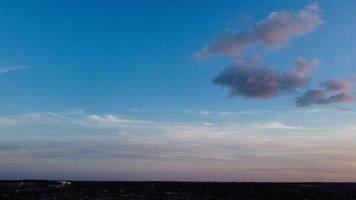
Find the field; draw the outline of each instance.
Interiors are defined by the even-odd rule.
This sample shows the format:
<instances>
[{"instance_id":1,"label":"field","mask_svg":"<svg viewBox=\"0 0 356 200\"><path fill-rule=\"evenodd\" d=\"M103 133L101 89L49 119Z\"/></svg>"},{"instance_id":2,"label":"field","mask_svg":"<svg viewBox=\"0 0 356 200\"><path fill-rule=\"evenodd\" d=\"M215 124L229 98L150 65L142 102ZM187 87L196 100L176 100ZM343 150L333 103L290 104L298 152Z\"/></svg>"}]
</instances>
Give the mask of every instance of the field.
<instances>
[{"instance_id":1,"label":"field","mask_svg":"<svg viewBox=\"0 0 356 200\"><path fill-rule=\"evenodd\" d=\"M22 182L0 181L0 199L14 199L65 200L94 199L107 200L111 199L132 200L193 200L211 200L215 199L220 200L308 200L321 200L325 199L340 200L344 200L356 199L356 183L226 183L204 182L75 182L70 182L70 185L63 186L53 181L24 181Z\"/></svg>"}]
</instances>

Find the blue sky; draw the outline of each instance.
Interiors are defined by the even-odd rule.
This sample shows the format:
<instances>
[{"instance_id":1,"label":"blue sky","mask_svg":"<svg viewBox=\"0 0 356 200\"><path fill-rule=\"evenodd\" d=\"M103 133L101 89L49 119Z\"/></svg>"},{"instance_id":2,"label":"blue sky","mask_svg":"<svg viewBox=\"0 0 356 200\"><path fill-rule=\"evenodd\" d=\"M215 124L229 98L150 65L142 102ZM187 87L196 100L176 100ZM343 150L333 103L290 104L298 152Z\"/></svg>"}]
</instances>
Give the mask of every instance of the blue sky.
<instances>
[{"instance_id":1,"label":"blue sky","mask_svg":"<svg viewBox=\"0 0 356 200\"><path fill-rule=\"evenodd\" d=\"M355 127L352 123L355 119L352 87L356 73L354 54L356 50L356 28L353 23L355 2L350 0L341 2L322 0L317 2L276 0L266 3L262 0L242 1L157 1L149 3L142 1L61 1L55 2L30 0L32 1L0 1L0 105L0 178L55 178L109 180L219 180L223 181L246 180L260 181L297 180L319 180L342 181L354 180L356 158L352 155ZM263 35L271 28L257 28L273 16L272 12L286 13L298 22L299 11L309 12L318 19L307 28L303 26L308 20L300 22L302 29L287 26L288 40L271 41ZM242 72L265 79L265 74L260 70L267 68L271 74L277 74L268 84L275 81L280 85L262 96L250 85L240 85L231 80L247 81L240 76ZM214 39L232 31L236 42L242 42L240 32L253 29L252 47L233 46L233 50L244 49L234 55L224 50L226 43L221 44ZM298 71L298 64L293 63L298 57L303 58L305 63L316 62L306 71ZM202 52L205 46L215 50L207 59L198 59L194 56ZM257 56L259 61L246 71L240 65L251 65L248 60ZM317 5L318 11L308 10L307 5ZM229 88L238 92L228 98ZM224 73L224 69L234 69L234 74ZM213 80L220 76L221 81L213 85ZM302 99L305 104L296 104L296 99ZM288 83L283 72L289 72ZM308 79L300 80L300 73ZM287 82L289 87L282 86Z\"/></svg>"}]
</instances>

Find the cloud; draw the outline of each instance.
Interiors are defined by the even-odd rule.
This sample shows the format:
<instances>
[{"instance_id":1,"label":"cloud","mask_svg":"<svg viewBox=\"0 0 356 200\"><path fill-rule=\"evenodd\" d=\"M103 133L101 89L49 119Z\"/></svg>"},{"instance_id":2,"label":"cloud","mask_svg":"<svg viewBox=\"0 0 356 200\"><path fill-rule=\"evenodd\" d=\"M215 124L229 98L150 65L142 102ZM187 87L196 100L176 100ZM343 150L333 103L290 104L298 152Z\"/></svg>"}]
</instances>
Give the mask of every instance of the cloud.
<instances>
[{"instance_id":1,"label":"cloud","mask_svg":"<svg viewBox=\"0 0 356 200\"><path fill-rule=\"evenodd\" d=\"M309 81L311 72L319 65L319 59L306 60L301 57L295 59L293 68L283 72L268 68L262 65L257 57L250 59L240 59L234 62L228 67L225 68L213 81L214 85L218 85L229 88L229 97L240 96L248 98L255 98L266 99L275 96L291 92L298 88L306 86Z\"/></svg>"},{"instance_id":2,"label":"cloud","mask_svg":"<svg viewBox=\"0 0 356 200\"><path fill-rule=\"evenodd\" d=\"M10 67L0 68L0 74L1 74L17 70L29 68L31 67L23 65L21 66Z\"/></svg>"},{"instance_id":3,"label":"cloud","mask_svg":"<svg viewBox=\"0 0 356 200\"><path fill-rule=\"evenodd\" d=\"M1 116L0 119L0 127L7 126L30 125L35 124L41 124L45 123L52 124L60 124L68 120L68 119L59 114L49 112L45 112L43 113L27 113L19 115L13 116Z\"/></svg>"},{"instance_id":4,"label":"cloud","mask_svg":"<svg viewBox=\"0 0 356 200\"><path fill-rule=\"evenodd\" d=\"M299 97L297 98L296 103L297 106L302 107L309 106L315 104L323 105L328 104L333 104L345 102L350 102L354 100L354 96L352 94L352 86L353 78L345 80L330 80L322 83L319 85L323 88L319 89L312 89L308 90L303 94Z\"/></svg>"},{"instance_id":5,"label":"cloud","mask_svg":"<svg viewBox=\"0 0 356 200\"><path fill-rule=\"evenodd\" d=\"M256 125L257 128L264 129L272 129L289 130L301 130L306 128L300 127L296 127L288 125L285 124L280 122L276 122L272 121L273 122L268 122L257 124Z\"/></svg>"},{"instance_id":6,"label":"cloud","mask_svg":"<svg viewBox=\"0 0 356 200\"><path fill-rule=\"evenodd\" d=\"M348 80L331 80L321 83L321 86L325 88L326 90L331 91L339 91L350 92L348 91L352 90L352 82Z\"/></svg>"},{"instance_id":7,"label":"cloud","mask_svg":"<svg viewBox=\"0 0 356 200\"><path fill-rule=\"evenodd\" d=\"M211 44L206 46L203 50L195 54L196 58L201 59L206 59L218 54L221 54L231 56L239 56L245 52L259 45L261 45L268 49L278 48L287 44L291 37L307 34L313 31L322 24L321 15L317 4L310 4L305 9L301 10L297 13L285 12L274 12L270 13L267 19L259 22L248 30L240 32L232 30L226 31L216 36L214 40Z\"/></svg>"},{"instance_id":8,"label":"cloud","mask_svg":"<svg viewBox=\"0 0 356 200\"><path fill-rule=\"evenodd\" d=\"M229 97L241 96L247 98L252 98L267 99L278 95L289 94L308 85L313 71L319 64L319 59L307 60L301 57L296 58L294 62L294 67L285 71L281 71L268 67L261 63L258 57L247 58L242 54L256 47L261 46L267 49L274 49L286 45L295 36L300 36L312 32L322 24L321 13L317 4L313 3L308 5L302 10L296 13L290 12L272 12L266 19L259 22L245 31L239 31L229 30L217 35L213 42L195 55L197 58L206 59L216 55L224 55L238 58L225 68L212 80L214 84L227 88ZM320 84L321 89L309 89L296 99L296 105L300 107L308 106L314 104L318 104L322 105L353 101L354 97L352 93L352 84L356 79L356 77L345 80L330 80Z\"/></svg>"},{"instance_id":9,"label":"cloud","mask_svg":"<svg viewBox=\"0 0 356 200\"><path fill-rule=\"evenodd\" d=\"M89 125L91 124L95 124L95 126L108 127L129 127L134 125L134 126L139 124L141 125L149 123L145 121L128 119L117 116L111 114L103 115L97 115L94 114L86 116L86 120L83 121Z\"/></svg>"},{"instance_id":10,"label":"cloud","mask_svg":"<svg viewBox=\"0 0 356 200\"><path fill-rule=\"evenodd\" d=\"M353 112L351 108L337 107L336 108L337 110L341 112Z\"/></svg>"},{"instance_id":11,"label":"cloud","mask_svg":"<svg viewBox=\"0 0 356 200\"><path fill-rule=\"evenodd\" d=\"M260 181L265 180L273 180L277 177L290 181L307 179L301 178L309 176L323 178L325 174L314 174L318 170L327 174L335 176L345 173L345 167L349 170L348 175L355 179L354 157L350 156L355 150L354 120L355 113L347 114L335 111L331 114L309 113L307 117L304 112L299 111L271 112L257 111L265 117L253 117L252 121L246 121L239 119L227 119L222 121L220 117L208 125L201 121L205 116L194 122L180 121L148 121L112 114L94 114L82 112L70 113L30 113L8 116L1 115L0 119L11 119L16 123L0 126L1 137L0 144L0 176L11 178L27 175L28 178L41 177L45 179L61 179L65 176L71 179L111 179L140 180L144 179L167 180L200 180L208 177L209 181L238 180ZM280 119L280 115L289 115L288 120ZM322 118L324 126L320 126L318 120ZM261 169L257 166L268 166ZM340 177L336 180L346 180Z\"/></svg>"},{"instance_id":12,"label":"cloud","mask_svg":"<svg viewBox=\"0 0 356 200\"><path fill-rule=\"evenodd\" d=\"M301 96L297 98L296 103L297 106L302 107L309 106L315 104L323 105L328 104L332 104L346 102L350 102L354 100L354 96L350 94L345 93L341 93L329 96L327 96L327 94L325 90L318 89L314 90L308 90Z\"/></svg>"},{"instance_id":13,"label":"cloud","mask_svg":"<svg viewBox=\"0 0 356 200\"><path fill-rule=\"evenodd\" d=\"M306 106L308 106L314 104L321 104L324 102L325 96L325 91L320 89L316 90L308 90L301 96L297 98L296 102L297 106L301 107Z\"/></svg>"}]
</instances>

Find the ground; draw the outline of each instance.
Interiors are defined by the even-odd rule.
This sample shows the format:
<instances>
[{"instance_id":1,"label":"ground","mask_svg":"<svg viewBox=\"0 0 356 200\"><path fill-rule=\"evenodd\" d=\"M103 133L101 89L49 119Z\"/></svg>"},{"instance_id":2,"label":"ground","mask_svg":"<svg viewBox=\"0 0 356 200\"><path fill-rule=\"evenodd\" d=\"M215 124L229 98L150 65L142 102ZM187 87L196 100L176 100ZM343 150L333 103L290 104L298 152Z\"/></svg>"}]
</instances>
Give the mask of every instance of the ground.
<instances>
[{"instance_id":1,"label":"ground","mask_svg":"<svg viewBox=\"0 0 356 200\"><path fill-rule=\"evenodd\" d=\"M213 200L293 200L322 200L326 199L337 200L347 200L356 199L356 183L227 183L199 182L122 182L71 182L71 185L67 185L59 188L51 187L56 182L40 181L25 181L14 184L10 184L4 181L0 186L0 199L19 199L28 200L32 199L47 200L78 200L82 199L90 200L94 199L107 200L112 200L116 199L125 200Z\"/></svg>"}]
</instances>

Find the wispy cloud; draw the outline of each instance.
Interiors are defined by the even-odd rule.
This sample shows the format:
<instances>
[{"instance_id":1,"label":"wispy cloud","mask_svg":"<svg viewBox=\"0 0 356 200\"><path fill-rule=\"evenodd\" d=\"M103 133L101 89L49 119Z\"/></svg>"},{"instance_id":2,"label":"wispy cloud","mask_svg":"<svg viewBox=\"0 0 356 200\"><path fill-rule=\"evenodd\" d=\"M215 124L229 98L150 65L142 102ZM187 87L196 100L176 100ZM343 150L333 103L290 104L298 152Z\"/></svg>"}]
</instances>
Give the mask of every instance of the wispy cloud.
<instances>
[{"instance_id":1,"label":"wispy cloud","mask_svg":"<svg viewBox=\"0 0 356 200\"><path fill-rule=\"evenodd\" d=\"M347 108L344 107L336 107L337 110L341 112L349 112L350 113L354 111L350 108L345 107Z\"/></svg>"},{"instance_id":2,"label":"wispy cloud","mask_svg":"<svg viewBox=\"0 0 356 200\"><path fill-rule=\"evenodd\" d=\"M24 69L29 68L31 67L24 65L20 65L22 66L7 67L0 68L0 74L8 73L8 72Z\"/></svg>"},{"instance_id":3,"label":"wispy cloud","mask_svg":"<svg viewBox=\"0 0 356 200\"><path fill-rule=\"evenodd\" d=\"M315 174L315 170L325 173L333 169L332 175L339 175L346 168L350 170L348 174L355 178L355 167L350 165L356 161L352 154L355 150L354 137L352 133L355 128L353 122L354 114L335 111L333 114L323 115L322 123L326 126L319 126L316 115L320 117L320 113L308 113L308 117L301 111L294 113L277 113L289 117L284 119L277 119L253 116L253 120L245 121L219 118L208 123L204 121L205 114L201 114L202 120L194 122L180 121L153 121L131 118L115 114L94 114L82 112L55 113L51 112L39 113L29 113L8 116L0 115L0 132L1 136L0 147L0 177L16 172L19 176L26 171L38 177L42 174L40 169L48 171L46 178L56 178L66 176L73 178L83 178L114 179L121 178L133 180L141 179L148 180L155 178L161 180L203 180L205 176L212 180L262 180L274 177L291 180L299 180L300 175L306 176L311 175L322 178L322 174ZM272 115L264 112L255 115ZM309 163L303 167L299 163ZM259 169L255 166L266 166ZM328 162L332 157L333 163Z\"/></svg>"},{"instance_id":4,"label":"wispy cloud","mask_svg":"<svg viewBox=\"0 0 356 200\"><path fill-rule=\"evenodd\" d=\"M276 122L272 121L273 122L268 122L255 124L255 127L261 129L274 129L278 130L276 129L285 130L304 130L302 129L306 130L308 128L301 127L291 126L280 122Z\"/></svg>"}]
</instances>

